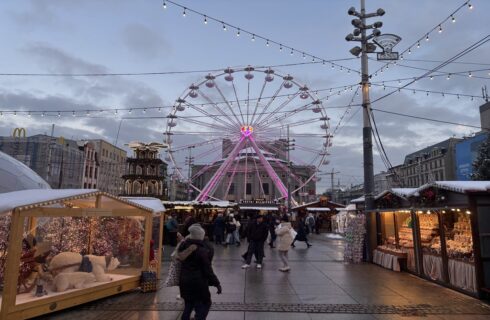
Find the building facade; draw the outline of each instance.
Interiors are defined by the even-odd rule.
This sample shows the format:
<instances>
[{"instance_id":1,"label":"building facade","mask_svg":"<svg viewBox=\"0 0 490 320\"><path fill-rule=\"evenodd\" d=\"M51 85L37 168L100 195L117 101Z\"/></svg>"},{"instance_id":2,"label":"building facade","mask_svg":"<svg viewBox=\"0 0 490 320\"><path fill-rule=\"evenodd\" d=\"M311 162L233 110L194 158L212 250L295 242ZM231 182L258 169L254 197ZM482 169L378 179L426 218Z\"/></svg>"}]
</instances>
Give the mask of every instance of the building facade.
<instances>
[{"instance_id":1,"label":"building facade","mask_svg":"<svg viewBox=\"0 0 490 320\"><path fill-rule=\"evenodd\" d=\"M56 189L65 188L82 188L83 167L85 162L85 155L83 151L79 149L77 141L40 134L27 137L20 136L10 137L0 137L0 150L25 164L33 170L47 182L51 187Z\"/></svg>"},{"instance_id":2,"label":"building facade","mask_svg":"<svg viewBox=\"0 0 490 320\"><path fill-rule=\"evenodd\" d=\"M392 187L398 186L411 188L418 187L426 183L433 181L456 180L455 166L456 164L456 144L463 139L455 138L450 138L441 142L407 155L403 164L391 170L390 174L396 174L398 181L395 180Z\"/></svg>"},{"instance_id":3,"label":"building facade","mask_svg":"<svg viewBox=\"0 0 490 320\"><path fill-rule=\"evenodd\" d=\"M456 144L456 154L455 158L456 166L456 180L464 181L467 180L472 180L471 175L473 172L473 163L476 159L479 153L480 146L485 142L488 137L488 132L480 132L471 137L464 138L462 141Z\"/></svg>"},{"instance_id":4,"label":"building facade","mask_svg":"<svg viewBox=\"0 0 490 320\"><path fill-rule=\"evenodd\" d=\"M125 174L126 166L127 152L124 150L104 140L99 139L97 140L87 140L93 145L99 166L97 174L97 189L116 195L123 193L124 189L124 183L121 178Z\"/></svg>"},{"instance_id":5,"label":"building facade","mask_svg":"<svg viewBox=\"0 0 490 320\"><path fill-rule=\"evenodd\" d=\"M281 198L282 196L259 159L253 148L249 147L241 150L232 165L233 172L229 172L222 179L213 196L219 199L238 202L242 200L250 201L257 199L263 199L266 201L270 201ZM281 141L276 141L261 147L261 151L281 180L286 187L287 185L287 173L288 171L284 145ZM229 148L230 141L225 139L222 146L222 160L211 165L205 164L199 164L193 165L191 170L193 178L193 184L202 189L212 177L229 154L230 146ZM291 168L291 190L293 191L299 188L314 174L316 168L313 166L299 165L292 163ZM312 179L299 190L293 194L293 198L299 203L316 200L316 182ZM197 192L193 190L192 198L197 198Z\"/></svg>"},{"instance_id":6,"label":"building facade","mask_svg":"<svg viewBox=\"0 0 490 320\"><path fill-rule=\"evenodd\" d=\"M133 150L133 156L126 159L126 173L122 177L124 188L120 195L125 196L142 196L155 197L166 201L168 197L168 192L166 179L167 173L167 164L159 158L159 149L163 147L157 143L143 144L145 143L132 143L128 146Z\"/></svg>"},{"instance_id":7,"label":"building facade","mask_svg":"<svg viewBox=\"0 0 490 320\"><path fill-rule=\"evenodd\" d=\"M89 142L79 141L79 149L84 151L85 157L85 162L83 167L82 182L82 189L98 189L98 179L100 167L99 158L98 154L93 143ZM101 191L106 191L105 189Z\"/></svg>"},{"instance_id":8,"label":"building facade","mask_svg":"<svg viewBox=\"0 0 490 320\"><path fill-rule=\"evenodd\" d=\"M172 174L169 180L168 191L168 199L171 201L183 201L188 200L188 193L187 191L188 187L188 183L179 179L178 174L174 173L175 174Z\"/></svg>"}]
</instances>

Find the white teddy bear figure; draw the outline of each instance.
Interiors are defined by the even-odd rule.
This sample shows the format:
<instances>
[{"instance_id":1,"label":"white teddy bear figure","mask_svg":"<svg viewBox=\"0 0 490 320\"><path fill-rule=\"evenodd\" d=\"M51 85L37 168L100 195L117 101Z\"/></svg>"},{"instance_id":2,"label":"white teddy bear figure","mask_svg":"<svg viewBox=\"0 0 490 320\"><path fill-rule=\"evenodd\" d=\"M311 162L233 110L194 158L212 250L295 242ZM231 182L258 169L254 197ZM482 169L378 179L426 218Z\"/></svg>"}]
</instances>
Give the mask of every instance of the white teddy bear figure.
<instances>
[{"instance_id":1,"label":"white teddy bear figure","mask_svg":"<svg viewBox=\"0 0 490 320\"><path fill-rule=\"evenodd\" d=\"M57 275L54 279L53 284L55 291L62 292L72 288L79 289L84 288L86 283L96 282L96 278L93 273L81 272L71 272L67 273L61 273Z\"/></svg>"},{"instance_id":2,"label":"white teddy bear figure","mask_svg":"<svg viewBox=\"0 0 490 320\"><path fill-rule=\"evenodd\" d=\"M52 258L49 267L52 273L71 273L79 271L80 266L82 262L82 255L74 252L62 252ZM110 276L105 274L106 271L110 271L116 269L120 263L118 259L113 257L105 256L86 255L92 264L92 272L95 276L97 282L107 282L113 280Z\"/></svg>"}]
</instances>

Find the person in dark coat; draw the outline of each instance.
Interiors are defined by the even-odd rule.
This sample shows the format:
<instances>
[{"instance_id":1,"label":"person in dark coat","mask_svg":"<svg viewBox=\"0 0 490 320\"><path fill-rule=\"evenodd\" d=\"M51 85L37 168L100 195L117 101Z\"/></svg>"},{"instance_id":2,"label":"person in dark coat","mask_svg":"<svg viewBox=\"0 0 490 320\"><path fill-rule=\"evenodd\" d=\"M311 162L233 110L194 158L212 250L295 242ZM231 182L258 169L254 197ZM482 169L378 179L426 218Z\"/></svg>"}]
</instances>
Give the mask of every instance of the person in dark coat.
<instances>
[{"instance_id":1,"label":"person in dark coat","mask_svg":"<svg viewBox=\"0 0 490 320\"><path fill-rule=\"evenodd\" d=\"M205 233L204 229L197 223L189 227L189 238L182 243L179 248L179 253L177 257L182 263L179 286L181 296L184 300L185 304L181 320L190 320L190 316L193 310L195 311L195 320L205 320L209 312L211 305L211 295L209 290L209 286L213 286L217 288L217 293L221 295L222 289L220 283L213 270L211 262L214 254L214 251L210 245L204 241Z\"/></svg>"},{"instance_id":2,"label":"person in dark coat","mask_svg":"<svg viewBox=\"0 0 490 320\"><path fill-rule=\"evenodd\" d=\"M300 219L298 222L298 227L297 234L292 244L290 245L293 247L295 247L294 243L296 242L294 241L302 241L306 242L308 248L312 246L308 241L307 235L308 233L306 224L304 218L300 218Z\"/></svg>"},{"instance_id":3,"label":"person in dark coat","mask_svg":"<svg viewBox=\"0 0 490 320\"><path fill-rule=\"evenodd\" d=\"M249 244L247 252L245 257L246 263L241 268L246 269L250 267L252 257L254 254L257 262L257 269L262 269L262 262L264 255L264 244L267 239L268 233L269 232L268 225L264 221L264 217L261 215L259 215L254 222L249 225L247 231L247 237Z\"/></svg>"},{"instance_id":4,"label":"person in dark coat","mask_svg":"<svg viewBox=\"0 0 490 320\"><path fill-rule=\"evenodd\" d=\"M280 224L275 214L269 213L267 216L267 220L266 220L268 225L270 236L270 242L268 243L271 248L275 248L274 243L276 241L277 237L275 230L278 225Z\"/></svg>"},{"instance_id":5,"label":"person in dark coat","mask_svg":"<svg viewBox=\"0 0 490 320\"><path fill-rule=\"evenodd\" d=\"M225 221L222 214L218 214L214 222L214 238L215 244L223 244L224 240L225 226Z\"/></svg>"}]
</instances>

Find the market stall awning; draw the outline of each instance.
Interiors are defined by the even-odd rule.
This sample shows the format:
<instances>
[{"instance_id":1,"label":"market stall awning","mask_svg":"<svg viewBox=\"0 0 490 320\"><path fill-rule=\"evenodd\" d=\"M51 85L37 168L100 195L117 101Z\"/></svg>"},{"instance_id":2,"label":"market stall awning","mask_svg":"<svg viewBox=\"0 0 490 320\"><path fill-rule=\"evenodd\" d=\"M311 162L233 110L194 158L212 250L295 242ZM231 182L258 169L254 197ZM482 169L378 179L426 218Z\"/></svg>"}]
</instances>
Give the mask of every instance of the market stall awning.
<instances>
[{"instance_id":1,"label":"market stall awning","mask_svg":"<svg viewBox=\"0 0 490 320\"><path fill-rule=\"evenodd\" d=\"M123 205L128 204L149 211L153 210L141 204L134 203L129 201L95 189L30 189L28 190L24 190L5 193L0 193L0 215L7 214L16 208L27 207L32 208L52 205L66 201L72 201L74 200L88 198L100 195L105 196L107 200L114 201Z\"/></svg>"},{"instance_id":2,"label":"market stall awning","mask_svg":"<svg viewBox=\"0 0 490 320\"><path fill-rule=\"evenodd\" d=\"M322 207L310 207L306 209L307 211L318 212L324 212L331 211L330 208Z\"/></svg>"},{"instance_id":3,"label":"market stall awning","mask_svg":"<svg viewBox=\"0 0 490 320\"><path fill-rule=\"evenodd\" d=\"M273 211L278 211L278 208L276 207L270 207L252 206L239 206L239 209L242 210L256 210Z\"/></svg>"},{"instance_id":4,"label":"market stall awning","mask_svg":"<svg viewBox=\"0 0 490 320\"><path fill-rule=\"evenodd\" d=\"M414 196L418 196L420 192L428 188L433 187L444 189L450 191L462 193L481 192L486 192L490 191L490 181L435 181L424 185L414 190L412 194Z\"/></svg>"},{"instance_id":5,"label":"market stall awning","mask_svg":"<svg viewBox=\"0 0 490 320\"><path fill-rule=\"evenodd\" d=\"M156 198L150 197L121 197L124 199L148 208L152 209L154 215L158 215L164 212L165 212L165 208L161 200Z\"/></svg>"}]
</instances>

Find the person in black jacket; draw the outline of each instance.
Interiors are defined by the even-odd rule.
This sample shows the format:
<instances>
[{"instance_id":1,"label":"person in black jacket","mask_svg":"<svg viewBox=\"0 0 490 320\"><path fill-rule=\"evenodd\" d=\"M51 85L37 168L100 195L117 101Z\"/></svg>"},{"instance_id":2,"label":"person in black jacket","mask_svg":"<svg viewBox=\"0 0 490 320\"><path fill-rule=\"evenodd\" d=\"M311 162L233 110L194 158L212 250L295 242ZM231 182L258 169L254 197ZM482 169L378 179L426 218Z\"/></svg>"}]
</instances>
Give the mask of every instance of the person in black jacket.
<instances>
[{"instance_id":1,"label":"person in black jacket","mask_svg":"<svg viewBox=\"0 0 490 320\"><path fill-rule=\"evenodd\" d=\"M254 222L250 223L247 229L247 237L249 244L247 252L245 257L246 263L241 268L246 269L250 267L252 256L255 255L257 263L257 269L262 269L262 262L264 255L264 244L267 239L268 231L268 225L264 221L263 215L259 215Z\"/></svg>"},{"instance_id":2,"label":"person in black jacket","mask_svg":"<svg viewBox=\"0 0 490 320\"><path fill-rule=\"evenodd\" d=\"M305 220L304 218L300 218L298 222L298 227L297 234L292 244L290 245L293 247L295 247L295 241L302 241L306 242L308 248L312 246L308 241L307 235L308 233L308 231Z\"/></svg>"},{"instance_id":3,"label":"person in black jacket","mask_svg":"<svg viewBox=\"0 0 490 320\"><path fill-rule=\"evenodd\" d=\"M204 229L197 223L189 227L189 238L182 243L179 248L179 254L177 257L182 263L179 286L181 296L184 300L185 304L181 320L189 320L193 309L195 312L195 320L205 320L209 312L211 305L211 298L209 286L213 286L217 288L217 293L221 294L222 289L219 281L212 268L211 262L214 254L214 250L208 243L204 241L205 233ZM189 250L193 253L188 254Z\"/></svg>"}]
</instances>

